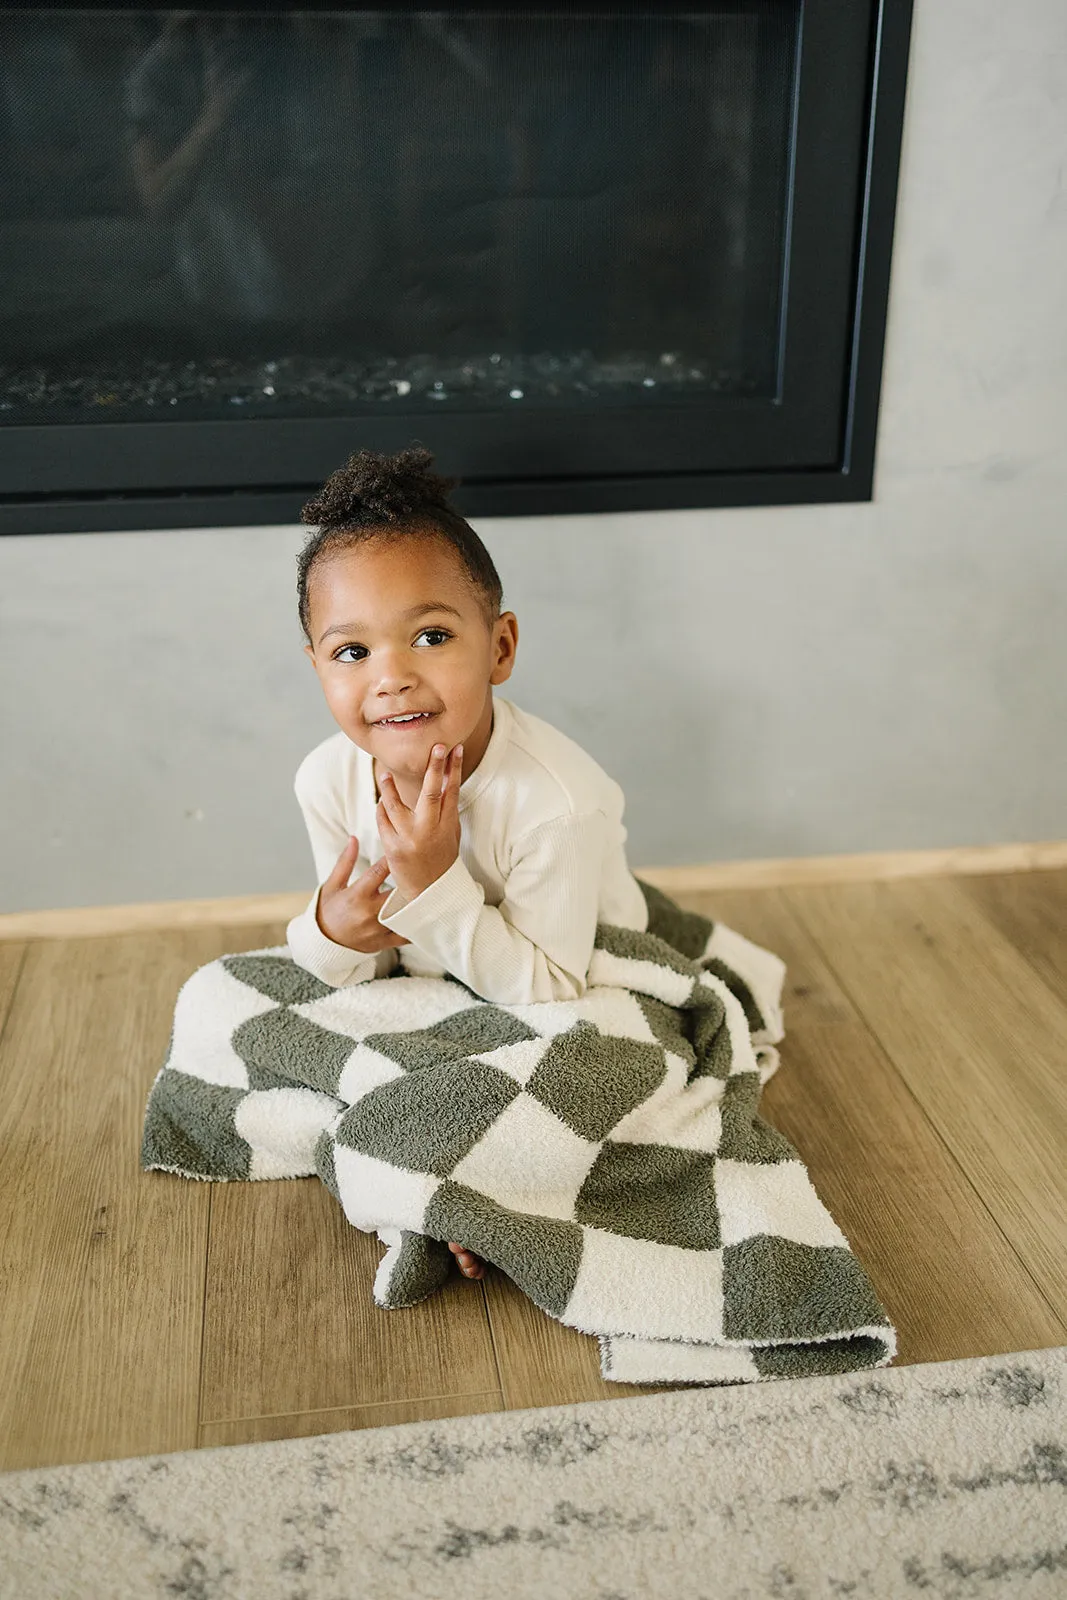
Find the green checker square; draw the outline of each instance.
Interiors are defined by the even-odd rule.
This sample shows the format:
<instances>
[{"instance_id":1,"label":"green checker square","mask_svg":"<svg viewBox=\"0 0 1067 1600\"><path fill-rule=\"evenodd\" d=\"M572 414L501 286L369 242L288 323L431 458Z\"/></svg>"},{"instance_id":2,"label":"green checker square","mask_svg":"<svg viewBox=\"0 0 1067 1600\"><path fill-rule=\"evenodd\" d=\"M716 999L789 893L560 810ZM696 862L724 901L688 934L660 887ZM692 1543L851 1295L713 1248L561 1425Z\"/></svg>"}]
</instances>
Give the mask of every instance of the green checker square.
<instances>
[{"instance_id":1,"label":"green checker square","mask_svg":"<svg viewBox=\"0 0 1067 1600\"><path fill-rule=\"evenodd\" d=\"M868 1278L851 1250L835 1246L809 1246L774 1235L761 1234L724 1248L723 1254L724 1339L778 1342L811 1340L831 1336L854 1328L886 1323L885 1313L875 1297Z\"/></svg>"},{"instance_id":2,"label":"green checker square","mask_svg":"<svg viewBox=\"0 0 1067 1600\"><path fill-rule=\"evenodd\" d=\"M210 1083L175 1069L165 1068L152 1087L146 1112L140 1157L142 1169L161 1168L200 1178L243 1181L249 1178L251 1149L235 1130L235 1112L249 1091Z\"/></svg>"},{"instance_id":3,"label":"green checker square","mask_svg":"<svg viewBox=\"0 0 1067 1600\"><path fill-rule=\"evenodd\" d=\"M729 1077L734 1056L727 1020L725 1004L719 995L712 993L692 1013L692 1036L697 1065L692 1077L712 1076L724 1081Z\"/></svg>"},{"instance_id":4,"label":"green checker square","mask_svg":"<svg viewBox=\"0 0 1067 1600\"><path fill-rule=\"evenodd\" d=\"M482 1004L451 1015L434 1024L425 1031L428 1036L450 1043L467 1056L486 1053L501 1047L527 1041L538 1037L534 1030L504 1009L488 1004Z\"/></svg>"},{"instance_id":5,"label":"green checker square","mask_svg":"<svg viewBox=\"0 0 1067 1600\"><path fill-rule=\"evenodd\" d=\"M664 941L690 959L695 960L703 955L714 926L713 922L699 913L684 910L660 890L640 879L636 879L644 897L648 911L648 931Z\"/></svg>"},{"instance_id":6,"label":"green checker square","mask_svg":"<svg viewBox=\"0 0 1067 1600\"><path fill-rule=\"evenodd\" d=\"M334 1147L334 1132L332 1127L327 1127L318 1135L313 1157L316 1170L325 1187L339 1203L341 1199L339 1185L337 1180L333 1153Z\"/></svg>"},{"instance_id":7,"label":"green checker square","mask_svg":"<svg viewBox=\"0 0 1067 1600\"><path fill-rule=\"evenodd\" d=\"M654 997L631 991L654 1037L662 1046L686 1062L688 1071L691 1076L696 1063L696 1056L692 1042L692 1013L674 1007Z\"/></svg>"},{"instance_id":8,"label":"green checker square","mask_svg":"<svg viewBox=\"0 0 1067 1600\"><path fill-rule=\"evenodd\" d=\"M884 1361L888 1348L887 1342L868 1335L856 1335L850 1338L833 1339L804 1344L791 1344L752 1348L749 1352L761 1379L770 1379L815 1376L828 1376L875 1366Z\"/></svg>"},{"instance_id":9,"label":"green checker square","mask_svg":"<svg viewBox=\"0 0 1067 1600\"><path fill-rule=\"evenodd\" d=\"M665 1145L606 1141L575 1199L575 1221L628 1237L692 1249L719 1249L721 1236L714 1180L715 1158L706 1153Z\"/></svg>"},{"instance_id":10,"label":"green checker square","mask_svg":"<svg viewBox=\"0 0 1067 1600\"><path fill-rule=\"evenodd\" d=\"M231 975L263 995L283 1005L297 1005L317 1000L335 991L295 963L292 958L251 953L221 957L222 964Z\"/></svg>"},{"instance_id":11,"label":"green checker square","mask_svg":"<svg viewBox=\"0 0 1067 1600\"><path fill-rule=\"evenodd\" d=\"M284 1006L245 1021L232 1032L232 1047L246 1065L251 1090L289 1086L309 1087L335 1096L342 1068L355 1047L352 1039L323 1028Z\"/></svg>"},{"instance_id":12,"label":"green checker square","mask_svg":"<svg viewBox=\"0 0 1067 1600\"><path fill-rule=\"evenodd\" d=\"M445 1062L462 1063L471 1056L486 1053L502 1046L538 1037L531 1029L503 1009L479 1003L427 1027L407 1032L394 1031L366 1036L365 1044L394 1062L408 1072L418 1072Z\"/></svg>"},{"instance_id":13,"label":"green checker square","mask_svg":"<svg viewBox=\"0 0 1067 1600\"><path fill-rule=\"evenodd\" d=\"M678 973L694 980L700 975L695 962L684 955L669 943L650 932L628 929L616 925L599 923L596 930L595 947L624 959L633 960Z\"/></svg>"},{"instance_id":14,"label":"green checker square","mask_svg":"<svg viewBox=\"0 0 1067 1600\"><path fill-rule=\"evenodd\" d=\"M403 1068L406 1073L416 1073L433 1069L446 1063L459 1067L467 1060L468 1052L446 1037L434 1036L430 1028L423 1028L409 1032L386 1032L365 1036L364 1044Z\"/></svg>"},{"instance_id":15,"label":"green checker square","mask_svg":"<svg viewBox=\"0 0 1067 1600\"><path fill-rule=\"evenodd\" d=\"M577 1224L562 1219L509 1211L473 1188L448 1180L439 1186L427 1206L423 1221L424 1230L444 1240L456 1239L503 1270L535 1304L552 1316L562 1316L573 1291L582 1257L583 1231Z\"/></svg>"},{"instance_id":16,"label":"green checker square","mask_svg":"<svg viewBox=\"0 0 1067 1600\"><path fill-rule=\"evenodd\" d=\"M418 1303L440 1288L451 1274L455 1259L447 1244L420 1233L402 1230L401 1246L394 1259L379 1304L388 1309L404 1308Z\"/></svg>"},{"instance_id":17,"label":"green checker square","mask_svg":"<svg viewBox=\"0 0 1067 1600\"><path fill-rule=\"evenodd\" d=\"M757 1114L756 1108L761 1097L763 1086L756 1071L734 1074L727 1080L720 1105L721 1129L718 1156L751 1163L775 1164L779 1162L799 1159L797 1151L787 1138Z\"/></svg>"},{"instance_id":18,"label":"green checker square","mask_svg":"<svg viewBox=\"0 0 1067 1600\"><path fill-rule=\"evenodd\" d=\"M602 1033L592 1024L584 1020L556 1037L526 1084L525 1088L579 1136L598 1142L606 1138L619 1120L649 1097L667 1074L662 1049L657 1045Z\"/></svg>"},{"instance_id":19,"label":"green checker square","mask_svg":"<svg viewBox=\"0 0 1067 1600\"><path fill-rule=\"evenodd\" d=\"M335 1130L336 1142L408 1170L446 1177L522 1089L514 1079L486 1063L439 1061L435 1064L373 1088L345 1112Z\"/></svg>"},{"instance_id":20,"label":"green checker square","mask_svg":"<svg viewBox=\"0 0 1067 1600\"><path fill-rule=\"evenodd\" d=\"M718 958L708 958L700 964L704 971L720 979L741 1003L750 1032L756 1032L765 1025L765 1020L748 985L743 978L725 962Z\"/></svg>"}]
</instances>

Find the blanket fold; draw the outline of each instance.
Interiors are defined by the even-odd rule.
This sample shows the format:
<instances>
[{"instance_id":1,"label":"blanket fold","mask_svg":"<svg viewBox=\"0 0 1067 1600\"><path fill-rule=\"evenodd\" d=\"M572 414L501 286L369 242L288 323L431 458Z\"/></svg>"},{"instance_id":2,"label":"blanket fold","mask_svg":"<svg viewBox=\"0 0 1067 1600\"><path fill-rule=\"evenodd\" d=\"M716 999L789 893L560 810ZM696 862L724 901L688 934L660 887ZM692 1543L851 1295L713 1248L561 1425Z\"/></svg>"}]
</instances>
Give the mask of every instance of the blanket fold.
<instances>
[{"instance_id":1,"label":"blanket fold","mask_svg":"<svg viewBox=\"0 0 1067 1600\"><path fill-rule=\"evenodd\" d=\"M848 1242L819 1199L796 1149L757 1113L763 1085L778 1068L784 966L778 957L641 883L650 912L647 932L599 925L585 994L576 1000L502 1006L487 1002L456 979L393 976L333 990L293 962L286 945L221 957L194 972L179 991L167 1054L148 1095L141 1167L214 1181L319 1176L355 1227L377 1234L386 1247L374 1280L373 1301L385 1310L411 1306L439 1289L454 1263L446 1241L456 1239L505 1272L547 1315L598 1338L604 1379L632 1383L732 1383L887 1366L896 1353L896 1333Z\"/></svg>"}]
</instances>

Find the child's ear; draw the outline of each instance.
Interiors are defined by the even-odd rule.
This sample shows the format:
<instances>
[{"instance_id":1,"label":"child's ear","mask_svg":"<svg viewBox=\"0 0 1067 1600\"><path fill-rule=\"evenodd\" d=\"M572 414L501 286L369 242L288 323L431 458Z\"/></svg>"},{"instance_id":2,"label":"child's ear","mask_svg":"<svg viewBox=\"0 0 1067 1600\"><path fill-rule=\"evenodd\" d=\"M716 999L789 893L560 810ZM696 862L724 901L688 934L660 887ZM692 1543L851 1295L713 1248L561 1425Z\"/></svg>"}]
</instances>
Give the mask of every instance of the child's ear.
<instances>
[{"instance_id":1,"label":"child's ear","mask_svg":"<svg viewBox=\"0 0 1067 1600\"><path fill-rule=\"evenodd\" d=\"M495 662L490 678L491 684L501 684L510 677L514 666L518 639L518 625L516 615L511 612L505 612L497 620L494 631L494 640Z\"/></svg>"},{"instance_id":2,"label":"child's ear","mask_svg":"<svg viewBox=\"0 0 1067 1600\"><path fill-rule=\"evenodd\" d=\"M305 653L311 660L314 666L315 659L313 647L309 644L305 644L303 648Z\"/></svg>"}]
</instances>

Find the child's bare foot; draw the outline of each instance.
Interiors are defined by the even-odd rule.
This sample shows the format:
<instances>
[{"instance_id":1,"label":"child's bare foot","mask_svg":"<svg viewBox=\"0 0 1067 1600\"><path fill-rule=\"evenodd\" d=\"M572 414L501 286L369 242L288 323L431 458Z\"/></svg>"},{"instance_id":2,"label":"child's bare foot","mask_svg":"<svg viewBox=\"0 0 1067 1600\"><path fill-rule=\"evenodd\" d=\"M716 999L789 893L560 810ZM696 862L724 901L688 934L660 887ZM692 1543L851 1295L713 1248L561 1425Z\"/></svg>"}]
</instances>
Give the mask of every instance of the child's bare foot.
<instances>
[{"instance_id":1,"label":"child's bare foot","mask_svg":"<svg viewBox=\"0 0 1067 1600\"><path fill-rule=\"evenodd\" d=\"M479 1279L485 1276L485 1263L481 1258L455 1241L449 1241L449 1249L455 1254L461 1272L470 1279Z\"/></svg>"}]
</instances>

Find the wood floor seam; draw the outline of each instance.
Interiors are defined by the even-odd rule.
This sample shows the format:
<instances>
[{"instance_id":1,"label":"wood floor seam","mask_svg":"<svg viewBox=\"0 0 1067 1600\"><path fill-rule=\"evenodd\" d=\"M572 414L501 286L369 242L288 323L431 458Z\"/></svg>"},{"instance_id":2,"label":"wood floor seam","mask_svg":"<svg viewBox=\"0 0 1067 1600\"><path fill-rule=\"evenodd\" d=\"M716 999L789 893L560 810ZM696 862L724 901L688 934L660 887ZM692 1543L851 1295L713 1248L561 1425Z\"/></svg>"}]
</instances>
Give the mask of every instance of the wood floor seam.
<instances>
[{"instance_id":1,"label":"wood floor seam","mask_svg":"<svg viewBox=\"0 0 1067 1600\"><path fill-rule=\"evenodd\" d=\"M880 1036L848 981L834 961L831 954L808 919L804 917L803 907L791 900L789 904L803 924L805 930L837 982L860 1023L892 1069L898 1081L987 1215L996 1230L1054 1319L1062 1329L1067 1341L1067 1324L1058 1306L1048 1296L1027 1260L1022 1256L968 1171L962 1164L940 1128L916 1094L894 1057L889 1045ZM995 927L991 925L993 932L1004 938Z\"/></svg>"},{"instance_id":2,"label":"wood floor seam","mask_svg":"<svg viewBox=\"0 0 1067 1600\"><path fill-rule=\"evenodd\" d=\"M513 1409L510 1405L504 1380L493 1317L484 1279L480 1284L484 1303L494 1361L503 1405L506 1410Z\"/></svg>"},{"instance_id":3,"label":"wood floor seam","mask_svg":"<svg viewBox=\"0 0 1067 1600\"><path fill-rule=\"evenodd\" d=\"M1039 967L1035 965L1029 954L1013 937L1011 931L1000 925L981 899L967 893L967 887L954 882L954 888L965 896L971 909L976 912L982 922L990 931L991 935L1007 944L1026 965L1028 973L1050 997L1054 1006L1064 1017L1067 1023L1067 1003Z\"/></svg>"},{"instance_id":4,"label":"wood floor seam","mask_svg":"<svg viewBox=\"0 0 1067 1600\"><path fill-rule=\"evenodd\" d=\"M2 1050L4 1043L10 1018L14 1010L17 994L29 952L30 945L28 941L21 951L15 976L8 1002L0 1019L0 1050Z\"/></svg>"},{"instance_id":5,"label":"wood floor seam","mask_svg":"<svg viewBox=\"0 0 1067 1600\"><path fill-rule=\"evenodd\" d=\"M208 1206L205 1233L202 1279L202 1309L197 1404L197 1431L204 1425L203 1415L204 1381L207 1341L207 1316L212 1226L212 1202L214 1185L208 1185Z\"/></svg>"},{"instance_id":6,"label":"wood floor seam","mask_svg":"<svg viewBox=\"0 0 1067 1600\"><path fill-rule=\"evenodd\" d=\"M205 1419L198 1425L203 1429L238 1423L277 1420L295 1416L317 1417L346 1412L393 1408L403 1405L422 1405L442 1401L479 1398L489 1395L496 1395L503 1399L502 1391L493 1388L487 1389L482 1388L472 1391L456 1391L432 1395L400 1396L386 1401L358 1402L337 1406L304 1410L264 1413Z\"/></svg>"}]
</instances>

